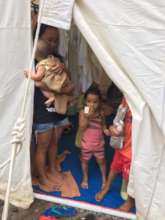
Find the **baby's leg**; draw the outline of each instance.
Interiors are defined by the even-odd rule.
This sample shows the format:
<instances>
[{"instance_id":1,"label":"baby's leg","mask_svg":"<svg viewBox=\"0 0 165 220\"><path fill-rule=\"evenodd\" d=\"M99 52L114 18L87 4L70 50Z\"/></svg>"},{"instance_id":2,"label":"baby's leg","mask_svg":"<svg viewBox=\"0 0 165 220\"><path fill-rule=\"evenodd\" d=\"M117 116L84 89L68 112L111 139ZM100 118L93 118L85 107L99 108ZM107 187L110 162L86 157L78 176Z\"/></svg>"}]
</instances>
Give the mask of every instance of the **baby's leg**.
<instances>
[{"instance_id":1,"label":"baby's leg","mask_svg":"<svg viewBox=\"0 0 165 220\"><path fill-rule=\"evenodd\" d=\"M43 95L47 98L49 99L44 103L49 107L55 100L55 97L53 93L49 91L42 90Z\"/></svg>"},{"instance_id":2,"label":"baby's leg","mask_svg":"<svg viewBox=\"0 0 165 220\"><path fill-rule=\"evenodd\" d=\"M105 186L106 180L106 168L105 159L104 158L102 159L97 158L97 162L99 166L101 172L102 178L102 188L101 186L102 190Z\"/></svg>"},{"instance_id":3,"label":"baby's leg","mask_svg":"<svg viewBox=\"0 0 165 220\"><path fill-rule=\"evenodd\" d=\"M81 161L83 175L83 179L81 185L82 188L87 189L88 189L88 161L83 159Z\"/></svg>"}]
</instances>

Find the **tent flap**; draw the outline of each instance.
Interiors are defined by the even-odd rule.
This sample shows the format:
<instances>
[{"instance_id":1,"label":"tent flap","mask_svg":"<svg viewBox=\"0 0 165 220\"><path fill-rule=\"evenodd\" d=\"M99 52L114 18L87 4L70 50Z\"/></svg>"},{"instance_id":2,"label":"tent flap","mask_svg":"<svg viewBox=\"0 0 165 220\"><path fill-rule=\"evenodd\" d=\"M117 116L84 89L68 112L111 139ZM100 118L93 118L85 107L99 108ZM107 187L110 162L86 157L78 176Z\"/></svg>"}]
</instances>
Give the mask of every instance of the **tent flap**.
<instances>
[{"instance_id":1,"label":"tent flap","mask_svg":"<svg viewBox=\"0 0 165 220\"><path fill-rule=\"evenodd\" d=\"M0 63L0 79L1 83L0 88L0 143L0 198L3 199L6 191L9 168L9 162L11 154L11 131L16 121L19 116L22 103L23 93L24 95L26 81L23 72L28 67L31 55L31 40L30 7L30 1L22 0L12 1L9 0L0 2L0 13L1 17L0 22ZM17 154L13 174L11 190L11 202L17 206L25 208L28 207L33 200L33 195L31 183L30 166L30 156L29 149L32 120L33 88L32 84L30 90L28 97L26 109L26 123L25 140L22 148L19 154Z\"/></svg>"},{"instance_id":2,"label":"tent flap","mask_svg":"<svg viewBox=\"0 0 165 220\"><path fill-rule=\"evenodd\" d=\"M72 9L75 1L76 0L55 1L57 0L42 0L41 2L43 5L42 13L41 22L42 23L60 28L68 30L70 29L72 14Z\"/></svg>"},{"instance_id":3,"label":"tent flap","mask_svg":"<svg viewBox=\"0 0 165 220\"><path fill-rule=\"evenodd\" d=\"M163 159L165 155L164 150L164 141L165 127L164 118L165 114L164 107L165 104L164 99L165 83L164 70L164 62L165 48L163 37L165 33L165 17L163 11L165 4L162 0L158 2L156 0L139 2L140 1L111 1L107 0L101 1L82 1L78 0L74 8L74 21L87 41L97 57L109 76L124 93L129 103L133 116L133 129L132 133L133 145L133 157L128 192L136 199L137 217L141 220L145 219L153 220L158 219L163 220L165 215L164 207L165 203L165 192L162 186L164 182L165 163Z\"/></svg>"}]
</instances>

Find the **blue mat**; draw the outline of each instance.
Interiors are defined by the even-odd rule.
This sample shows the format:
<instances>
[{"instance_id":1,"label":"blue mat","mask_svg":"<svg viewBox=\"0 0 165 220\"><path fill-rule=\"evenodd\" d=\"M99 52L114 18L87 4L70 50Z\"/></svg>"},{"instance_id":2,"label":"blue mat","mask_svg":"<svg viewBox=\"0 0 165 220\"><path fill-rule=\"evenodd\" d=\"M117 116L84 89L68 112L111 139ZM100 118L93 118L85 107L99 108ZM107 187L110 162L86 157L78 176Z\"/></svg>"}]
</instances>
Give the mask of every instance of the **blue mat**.
<instances>
[{"instance_id":1,"label":"blue mat","mask_svg":"<svg viewBox=\"0 0 165 220\"><path fill-rule=\"evenodd\" d=\"M82 174L80 160L80 151L75 145L75 137L77 126L77 117L73 117L69 119L72 121L73 127L72 132L69 134L64 134L60 142L59 153L60 153L67 149L72 153L68 155L65 160L62 164L62 170L65 171L70 170L75 179L78 184L81 195L81 197L77 197L73 199L76 201L81 201L93 204L111 208L118 208L123 202L122 198L120 197L120 193L121 183L122 179L120 175L117 177L113 183L110 191L101 202L97 202L95 199L95 195L101 188L101 176L100 171L96 162L94 158L89 162L89 189L85 190L81 188ZM109 171L109 167L112 160L114 154L113 149L109 147L109 141L107 137L106 139L105 150L106 154L107 166L107 171ZM58 192L53 192L51 193L44 193L47 195L55 196L60 197L60 193ZM43 191L38 189L37 187L34 187L34 191L43 193ZM111 124L113 119L112 115L108 120L108 124Z\"/></svg>"}]
</instances>

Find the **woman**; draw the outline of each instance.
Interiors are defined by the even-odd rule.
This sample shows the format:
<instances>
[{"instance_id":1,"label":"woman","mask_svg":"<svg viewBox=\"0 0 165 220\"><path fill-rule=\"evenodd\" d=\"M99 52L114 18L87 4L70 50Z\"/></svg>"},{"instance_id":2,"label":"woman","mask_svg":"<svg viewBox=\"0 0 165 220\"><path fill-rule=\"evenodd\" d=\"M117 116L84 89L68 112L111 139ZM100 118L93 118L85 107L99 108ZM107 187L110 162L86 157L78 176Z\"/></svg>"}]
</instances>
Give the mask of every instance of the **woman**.
<instances>
[{"instance_id":1,"label":"woman","mask_svg":"<svg viewBox=\"0 0 165 220\"><path fill-rule=\"evenodd\" d=\"M54 106L47 107L45 104L46 99L39 88L35 87L34 104L34 128L36 135L36 139L37 143L35 157L35 163L37 170L38 179L40 188L46 191L54 191L58 185L54 184L54 183L58 173L55 166L55 162L57 153L58 142L62 134L63 130L68 123L68 119L67 119L66 115L58 114L55 111ZM55 52L52 54L61 59L61 57L57 54L55 49L57 49L59 36L58 29L48 26L43 25L41 28L40 38L48 43L49 43L50 51L51 55L53 51ZM74 88L72 84L69 88L65 88L62 90L63 94L72 95ZM56 71L62 72L64 68L64 64L56 64ZM47 157L48 159L48 167L47 164Z\"/></svg>"}]
</instances>

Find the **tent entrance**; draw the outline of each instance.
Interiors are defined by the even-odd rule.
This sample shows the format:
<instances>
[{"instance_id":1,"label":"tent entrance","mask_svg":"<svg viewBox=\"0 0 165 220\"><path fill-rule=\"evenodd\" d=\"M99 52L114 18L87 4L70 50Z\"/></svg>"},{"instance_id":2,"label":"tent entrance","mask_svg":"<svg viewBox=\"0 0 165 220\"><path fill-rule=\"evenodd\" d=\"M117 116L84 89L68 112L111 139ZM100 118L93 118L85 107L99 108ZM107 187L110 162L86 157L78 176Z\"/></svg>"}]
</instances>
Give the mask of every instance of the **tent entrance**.
<instances>
[{"instance_id":1,"label":"tent entrance","mask_svg":"<svg viewBox=\"0 0 165 220\"><path fill-rule=\"evenodd\" d=\"M100 171L96 162L94 158L89 162L89 189L85 190L81 188L82 175L80 159L80 149L75 146L75 136L77 128L77 116L72 116L70 119L73 125L72 133L68 134L64 134L60 141L59 148L59 153L65 152L63 150L68 150L70 152L62 163L61 166L63 171L71 171L72 174L78 185L80 192L80 197L76 197L71 199L61 197L60 193L58 192L46 193L42 191L37 187L34 187L34 194L36 198L44 200L58 203L68 205L79 208L86 209L91 211L100 212L120 217L131 219L135 219L135 215L132 213L123 213L114 209L120 206L124 202L121 198L120 194L121 182L122 179L120 175L115 180L111 190L103 200L102 202L96 202L95 198L95 194L101 189L101 176ZM106 140L106 144L105 148L106 152L105 155L109 155L107 159L107 169L109 169L109 164L111 163L113 155L113 148L109 147L108 140Z\"/></svg>"},{"instance_id":2,"label":"tent entrance","mask_svg":"<svg viewBox=\"0 0 165 220\"><path fill-rule=\"evenodd\" d=\"M107 195L100 203L95 200L95 194L100 191L101 187L101 176L99 168L94 158L89 162L89 189L84 191L81 187L82 176L82 172L80 158L80 148L75 146L75 142L76 134L78 126L78 116L77 114L69 118L73 126L72 132L69 134L64 134L60 140L59 149L59 154L64 152L67 149L70 153L65 159L61 165L63 171L71 171L72 174L78 185L80 192L81 196L71 199L61 197L60 193L56 192L48 193L41 191L38 187L34 187L34 194L36 198L44 200L63 204L68 205L79 208L86 209L91 211L100 212L112 215L129 219L136 219L134 212L130 213L124 213L114 209L117 208L124 202L120 196L120 192L122 181L122 177L119 175L115 180L111 190ZM107 75L96 57L84 38L82 36L75 25L73 25L69 33L62 31L61 34L61 44L59 50L60 53L64 58L67 65L73 81L76 86L76 92L78 93L80 89L84 92L88 88L90 84L94 81L100 85L102 94L106 94L108 88L112 83L111 79ZM109 138L106 138L105 152L107 164L107 170L108 172L113 157L114 151L109 145ZM112 124L113 119L113 115L107 117L108 124Z\"/></svg>"}]
</instances>

